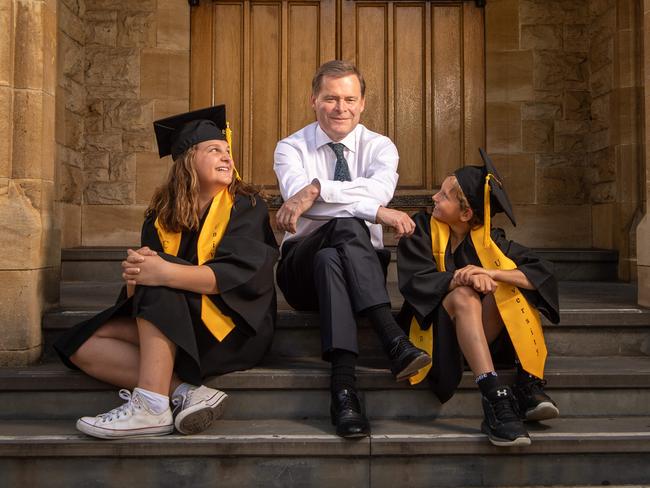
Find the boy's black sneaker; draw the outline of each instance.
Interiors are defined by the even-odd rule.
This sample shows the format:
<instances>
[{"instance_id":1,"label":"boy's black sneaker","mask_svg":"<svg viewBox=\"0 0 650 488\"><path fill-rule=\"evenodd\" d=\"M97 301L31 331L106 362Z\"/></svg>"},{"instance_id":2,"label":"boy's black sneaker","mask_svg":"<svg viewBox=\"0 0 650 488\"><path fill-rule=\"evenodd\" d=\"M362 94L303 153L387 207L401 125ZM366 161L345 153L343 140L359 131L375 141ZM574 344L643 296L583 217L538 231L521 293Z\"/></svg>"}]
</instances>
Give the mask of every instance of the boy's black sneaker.
<instances>
[{"instance_id":1,"label":"boy's black sneaker","mask_svg":"<svg viewBox=\"0 0 650 488\"><path fill-rule=\"evenodd\" d=\"M484 414L484 419L481 426L482 432L488 435L489 441L496 446L523 446L532 444L530 438L518 414L516 401L512 392L509 386L499 386L490 391L482 397L482 403Z\"/></svg>"},{"instance_id":2,"label":"boy's black sneaker","mask_svg":"<svg viewBox=\"0 0 650 488\"><path fill-rule=\"evenodd\" d=\"M555 402L545 393L543 388L547 381L535 377L531 377L525 381L518 381L513 387L513 392L518 403L519 410L522 420L537 421L552 419L559 417L559 410Z\"/></svg>"}]
</instances>

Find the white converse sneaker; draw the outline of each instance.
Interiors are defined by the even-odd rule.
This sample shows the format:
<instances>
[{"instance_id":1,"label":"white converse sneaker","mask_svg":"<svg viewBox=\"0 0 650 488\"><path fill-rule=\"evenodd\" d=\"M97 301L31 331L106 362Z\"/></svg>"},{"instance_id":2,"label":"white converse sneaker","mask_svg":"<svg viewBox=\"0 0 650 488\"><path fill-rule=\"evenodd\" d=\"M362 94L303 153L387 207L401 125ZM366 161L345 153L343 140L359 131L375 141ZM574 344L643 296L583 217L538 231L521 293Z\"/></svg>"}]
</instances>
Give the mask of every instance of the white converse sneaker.
<instances>
[{"instance_id":1,"label":"white converse sneaker","mask_svg":"<svg viewBox=\"0 0 650 488\"><path fill-rule=\"evenodd\" d=\"M160 414L153 413L149 408L145 400L136 391L132 394L126 389L119 390L119 396L127 402L106 413L93 417L81 417L76 424L76 429L88 435L104 439L114 439L138 436L159 436L172 433L174 427L172 414L169 408Z\"/></svg>"},{"instance_id":2,"label":"white converse sneaker","mask_svg":"<svg viewBox=\"0 0 650 488\"><path fill-rule=\"evenodd\" d=\"M203 386L190 388L185 395L180 395L171 399L174 406L174 413L175 417L174 424L177 430L182 433L187 435L199 433L209 428L213 421L222 416L227 394L221 391Z\"/></svg>"}]
</instances>

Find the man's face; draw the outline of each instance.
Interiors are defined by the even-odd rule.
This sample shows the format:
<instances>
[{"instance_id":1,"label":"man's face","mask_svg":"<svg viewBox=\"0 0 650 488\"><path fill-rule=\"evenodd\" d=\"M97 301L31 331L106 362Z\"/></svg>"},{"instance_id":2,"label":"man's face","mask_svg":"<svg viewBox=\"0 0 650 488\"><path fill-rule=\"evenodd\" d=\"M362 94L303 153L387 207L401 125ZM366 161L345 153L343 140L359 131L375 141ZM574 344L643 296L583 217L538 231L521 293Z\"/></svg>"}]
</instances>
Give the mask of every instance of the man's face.
<instances>
[{"instance_id":1,"label":"man's face","mask_svg":"<svg viewBox=\"0 0 650 488\"><path fill-rule=\"evenodd\" d=\"M365 106L365 100L362 96L360 84L356 75L352 74L340 78L324 77L320 91L317 95L311 97L311 102L321 129L334 141L339 141L352 132L359 122L361 114Z\"/></svg>"}]
</instances>

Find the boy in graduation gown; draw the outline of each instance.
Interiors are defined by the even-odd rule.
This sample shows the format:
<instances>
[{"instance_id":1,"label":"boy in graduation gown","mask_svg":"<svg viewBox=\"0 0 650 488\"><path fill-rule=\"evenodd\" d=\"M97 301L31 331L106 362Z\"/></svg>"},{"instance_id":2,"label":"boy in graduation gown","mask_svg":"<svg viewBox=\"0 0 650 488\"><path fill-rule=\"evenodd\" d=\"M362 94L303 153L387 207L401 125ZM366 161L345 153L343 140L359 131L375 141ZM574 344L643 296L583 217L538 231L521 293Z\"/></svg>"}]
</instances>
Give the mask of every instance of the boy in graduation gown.
<instances>
[{"instance_id":1,"label":"boy in graduation gown","mask_svg":"<svg viewBox=\"0 0 650 488\"><path fill-rule=\"evenodd\" d=\"M417 228L412 237L400 239L397 252L399 288L405 299L399 318L402 325L409 330L413 342L432 353L433 366L421 370L410 382L414 384L426 378L442 403L451 398L461 379L464 357L473 373L481 393L484 416L482 430L493 444L503 446L531 444L522 420L543 420L559 416L555 403L543 392L546 351L539 315L540 311L554 323L559 321L558 288L550 265L523 246L507 239L503 230L490 228L491 216L503 211L516 226L514 216L500 177L489 157L480 149L485 166L468 166L459 169L445 179L439 192L433 196L434 208L432 215L421 212L413 216ZM511 387L500 382L494 367L495 363L517 365L516 383Z\"/></svg>"},{"instance_id":2,"label":"boy in graduation gown","mask_svg":"<svg viewBox=\"0 0 650 488\"><path fill-rule=\"evenodd\" d=\"M55 348L65 363L105 382L121 387L120 396L127 402L105 414L78 419L77 428L88 435L108 439L171 433L175 427L181 433L190 434L202 431L221 415L227 394L200 384L205 377L250 368L260 361L270 345L276 316L276 298L273 280L273 266L278 257L277 244L269 224L267 206L252 187L242 182L233 164L226 133L225 106L221 105L160 120L154 123L160 157L170 154L174 161L165 184L157 189L145 214L140 249L130 250L122 265L126 284L115 305L68 331L55 343Z\"/></svg>"}]
</instances>

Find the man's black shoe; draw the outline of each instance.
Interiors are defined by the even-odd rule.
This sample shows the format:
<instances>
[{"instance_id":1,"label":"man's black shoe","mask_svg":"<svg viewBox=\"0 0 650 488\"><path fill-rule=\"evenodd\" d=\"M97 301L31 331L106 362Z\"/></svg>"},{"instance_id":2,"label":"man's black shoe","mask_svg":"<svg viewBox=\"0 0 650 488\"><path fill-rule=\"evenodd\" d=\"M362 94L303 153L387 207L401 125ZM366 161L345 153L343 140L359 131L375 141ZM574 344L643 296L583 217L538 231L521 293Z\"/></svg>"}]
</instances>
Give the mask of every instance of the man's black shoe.
<instances>
[{"instance_id":1,"label":"man's black shoe","mask_svg":"<svg viewBox=\"0 0 650 488\"><path fill-rule=\"evenodd\" d=\"M484 414L484 419L481 426L482 432L488 435L489 441L496 446L522 446L531 444L530 438L519 416L516 401L510 387L506 386L500 386L495 388L482 397L482 403Z\"/></svg>"},{"instance_id":2,"label":"man's black shoe","mask_svg":"<svg viewBox=\"0 0 650 488\"><path fill-rule=\"evenodd\" d=\"M405 380L413 376L422 368L431 364L431 357L424 351L414 346L406 336L402 336L393 340L389 347L388 354L391 361L391 370L397 381Z\"/></svg>"},{"instance_id":3,"label":"man's black shoe","mask_svg":"<svg viewBox=\"0 0 650 488\"><path fill-rule=\"evenodd\" d=\"M364 414L356 391L349 389L344 389L331 393L331 407L330 409L332 424L336 426L336 431L337 435L346 438L364 437L369 435L370 431L369 422Z\"/></svg>"},{"instance_id":4,"label":"man's black shoe","mask_svg":"<svg viewBox=\"0 0 650 488\"><path fill-rule=\"evenodd\" d=\"M537 421L552 419L559 416L559 410L553 400L545 393L543 388L547 381L534 377L524 381L518 381L512 388L515 397L518 403L519 410L522 420Z\"/></svg>"}]
</instances>

